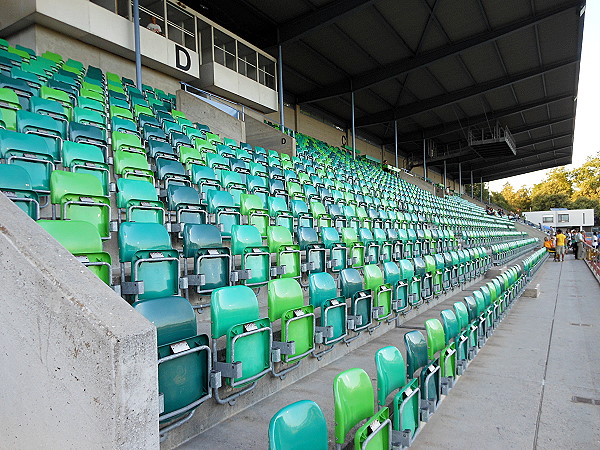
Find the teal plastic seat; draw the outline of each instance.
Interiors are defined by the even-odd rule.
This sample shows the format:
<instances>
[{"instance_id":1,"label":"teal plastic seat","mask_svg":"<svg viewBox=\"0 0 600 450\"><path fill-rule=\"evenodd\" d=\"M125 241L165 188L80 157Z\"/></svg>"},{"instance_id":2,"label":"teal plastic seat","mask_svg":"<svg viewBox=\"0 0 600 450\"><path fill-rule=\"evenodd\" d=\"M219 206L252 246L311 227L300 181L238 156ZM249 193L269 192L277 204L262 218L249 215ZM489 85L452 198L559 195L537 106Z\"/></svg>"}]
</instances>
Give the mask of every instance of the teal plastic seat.
<instances>
[{"instance_id":1,"label":"teal plastic seat","mask_svg":"<svg viewBox=\"0 0 600 450\"><path fill-rule=\"evenodd\" d=\"M390 284L384 283L384 276L379 266L375 264L368 264L363 267L365 289L370 289L372 293L372 302L373 308L377 308L376 316L376 320L380 321L388 318L393 314L392 305L392 287Z\"/></svg>"},{"instance_id":2,"label":"teal plastic seat","mask_svg":"<svg viewBox=\"0 0 600 450\"><path fill-rule=\"evenodd\" d=\"M285 198L281 197L274 197L270 196L267 198L269 214L274 220L274 224L277 226L282 226L286 228L291 232L293 231L294 227L294 218L290 209L289 208Z\"/></svg>"},{"instance_id":3,"label":"teal plastic seat","mask_svg":"<svg viewBox=\"0 0 600 450\"><path fill-rule=\"evenodd\" d=\"M204 334L197 335L196 314L188 301L181 297L171 296L150 299L134 303L132 307L154 324L157 331L158 377L158 389L164 404L163 410L159 416L159 421L173 424L186 420L195 409L212 396L209 379L212 367L212 358L208 336Z\"/></svg>"},{"instance_id":4,"label":"teal plastic seat","mask_svg":"<svg viewBox=\"0 0 600 450\"><path fill-rule=\"evenodd\" d=\"M468 324L468 318L462 317L459 319L453 309L447 309L440 312L440 315L446 342L446 346L453 342L456 348L456 371L458 375L462 374L466 368L467 362L469 358L469 337L467 328Z\"/></svg>"},{"instance_id":5,"label":"teal plastic seat","mask_svg":"<svg viewBox=\"0 0 600 450\"><path fill-rule=\"evenodd\" d=\"M175 221L172 225L171 231L181 232L185 224L204 224L208 222L207 217L207 213L204 209L203 205L201 205L200 196L197 190L189 186L172 183L167 186L166 192L167 196L167 210L174 213Z\"/></svg>"},{"instance_id":6,"label":"teal plastic seat","mask_svg":"<svg viewBox=\"0 0 600 450\"><path fill-rule=\"evenodd\" d=\"M357 269L351 268L346 268L339 272L340 289L340 293L342 297L350 301L350 314L349 319L351 319L352 325L347 327L358 333L370 326L372 319L372 308L373 300L370 290L365 290L363 283L363 279Z\"/></svg>"},{"instance_id":7,"label":"teal plastic seat","mask_svg":"<svg viewBox=\"0 0 600 450\"><path fill-rule=\"evenodd\" d=\"M253 389L258 379L272 371L271 354L272 333L269 318L260 318L258 301L252 289L246 286L230 286L213 290L211 297L211 328L214 370L220 372L225 384L233 388L242 388L222 399L219 389L214 389L214 396L216 401L221 404L229 402ZM220 357L216 350L216 340L224 337L226 341L226 350L224 355Z\"/></svg>"},{"instance_id":8,"label":"teal plastic seat","mask_svg":"<svg viewBox=\"0 0 600 450\"><path fill-rule=\"evenodd\" d=\"M96 176L84 173L76 173L57 170L52 172L50 179L50 200L52 204L53 218L59 217L63 220L78 220L91 223L97 230L102 239L110 238L110 200L104 193L103 187Z\"/></svg>"},{"instance_id":9,"label":"teal plastic seat","mask_svg":"<svg viewBox=\"0 0 600 450\"><path fill-rule=\"evenodd\" d=\"M119 211L119 221L130 222L143 222L165 224L165 210L163 202L159 201L155 186L144 180L120 178L117 182L116 204Z\"/></svg>"},{"instance_id":10,"label":"teal plastic seat","mask_svg":"<svg viewBox=\"0 0 600 450\"><path fill-rule=\"evenodd\" d=\"M340 373L334 378L335 440L337 450L341 450L350 431L358 425L360 425L354 435L354 449L357 450L366 448L374 450L386 450L391 448L390 438L392 425L389 416L389 410L386 406L374 412L374 393L370 377L363 369L353 368Z\"/></svg>"},{"instance_id":11,"label":"teal plastic seat","mask_svg":"<svg viewBox=\"0 0 600 450\"><path fill-rule=\"evenodd\" d=\"M60 161L61 155L62 140L66 137L62 124L49 116L30 112L25 110L19 110L17 113L17 131L26 134L35 134L45 140L55 161Z\"/></svg>"},{"instance_id":12,"label":"teal plastic seat","mask_svg":"<svg viewBox=\"0 0 600 450\"><path fill-rule=\"evenodd\" d=\"M137 301L163 297L180 296L180 275L179 252L172 247L170 238L166 229L163 225L156 223L126 222L119 226L119 259L121 263L121 294ZM125 271L128 264L130 268L129 282Z\"/></svg>"},{"instance_id":13,"label":"teal plastic seat","mask_svg":"<svg viewBox=\"0 0 600 450\"><path fill-rule=\"evenodd\" d=\"M277 276L284 278L301 278L300 250L299 246L294 244L292 235L288 229L282 226L270 226L267 230L267 240L269 252L276 255L276 266Z\"/></svg>"},{"instance_id":14,"label":"teal plastic seat","mask_svg":"<svg viewBox=\"0 0 600 450\"><path fill-rule=\"evenodd\" d=\"M417 303L414 304L419 305L424 299L426 293L423 287L426 274L426 264L424 259L420 257L414 257L412 261L413 261L414 271L414 275L413 279L414 281L415 289L418 289L418 295L416 299Z\"/></svg>"},{"instance_id":15,"label":"teal plastic seat","mask_svg":"<svg viewBox=\"0 0 600 450\"><path fill-rule=\"evenodd\" d=\"M270 255L268 247L264 246L262 241L262 237L257 228L252 225L233 225L231 232L231 247L233 256L240 256L240 270L236 272L238 281L247 286L261 286L267 283L270 278Z\"/></svg>"},{"instance_id":16,"label":"teal plastic seat","mask_svg":"<svg viewBox=\"0 0 600 450\"><path fill-rule=\"evenodd\" d=\"M384 282L392 287L392 310L397 313L405 312L410 306L408 299L409 291L408 293L409 284L411 281L411 277L402 276L399 265L392 261L383 263Z\"/></svg>"},{"instance_id":17,"label":"teal plastic seat","mask_svg":"<svg viewBox=\"0 0 600 450\"><path fill-rule=\"evenodd\" d=\"M321 238L325 248L329 251L328 261L331 267L330 268L333 273L337 273L348 266L348 248L341 242L339 234L336 228L330 227L323 227L321 230Z\"/></svg>"},{"instance_id":18,"label":"teal plastic seat","mask_svg":"<svg viewBox=\"0 0 600 450\"><path fill-rule=\"evenodd\" d=\"M423 334L418 330L414 330L404 334L404 341L407 354L407 375L412 378L415 377L419 379L419 383L421 395L421 402L422 420L427 421L429 417L438 407L441 396L441 376L439 362L438 360L429 360L427 344Z\"/></svg>"},{"instance_id":19,"label":"teal plastic seat","mask_svg":"<svg viewBox=\"0 0 600 450\"><path fill-rule=\"evenodd\" d=\"M309 274L309 300L311 305L316 309L320 308L321 314L319 321L320 328L317 328L317 333L321 333L323 345L331 346L343 339L347 336L347 307L345 297L338 296L336 283L331 274L324 272ZM323 352L314 354L318 357L328 351L324 350Z\"/></svg>"},{"instance_id":20,"label":"teal plastic seat","mask_svg":"<svg viewBox=\"0 0 600 450\"><path fill-rule=\"evenodd\" d=\"M50 176L55 167L55 159L53 151L45 140L39 136L31 134L24 134L8 130L4 130L0 129L0 158L10 165L19 166L26 170L29 175L31 183L31 187L34 191L42 194L46 194L50 192Z\"/></svg>"},{"instance_id":21,"label":"teal plastic seat","mask_svg":"<svg viewBox=\"0 0 600 450\"><path fill-rule=\"evenodd\" d=\"M301 400L285 407L280 410L271 418L269 426L269 450L328 450L328 435L326 421L322 411L315 402L308 400Z\"/></svg>"},{"instance_id":22,"label":"teal plastic seat","mask_svg":"<svg viewBox=\"0 0 600 450\"><path fill-rule=\"evenodd\" d=\"M319 241L318 235L315 229L311 227L297 227L297 233L298 243L301 251L305 253L306 257L305 261L302 265L302 272L309 273L317 273L326 271L326 249Z\"/></svg>"},{"instance_id":23,"label":"teal plastic seat","mask_svg":"<svg viewBox=\"0 0 600 450\"><path fill-rule=\"evenodd\" d=\"M102 149L93 145L68 141L63 141L62 152L62 164L72 172L81 173L88 173L97 177L101 183L105 195L109 195L109 187L110 183L109 168L105 161L105 157L102 151Z\"/></svg>"},{"instance_id":24,"label":"teal plastic seat","mask_svg":"<svg viewBox=\"0 0 600 450\"><path fill-rule=\"evenodd\" d=\"M296 280L291 278L281 278L268 281L268 316L272 324L277 321L281 321L281 344L294 342L294 349L284 345L279 347L275 341L274 347L280 349L282 364L297 363L292 366L288 366L281 370L272 372L277 376L281 376L298 367L299 360L312 353L315 347L314 337L315 325L314 307L310 305L304 305L304 297L302 288Z\"/></svg>"},{"instance_id":25,"label":"teal plastic seat","mask_svg":"<svg viewBox=\"0 0 600 450\"><path fill-rule=\"evenodd\" d=\"M93 225L87 222L72 220L64 221L60 220L41 220L37 223L43 228L93 273L105 283L111 286L111 258L109 254L103 251L102 242L97 230Z\"/></svg>"},{"instance_id":26,"label":"teal plastic seat","mask_svg":"<svg viewBox=\"0 0 600 450\"><path fill-rule=\"evenodd\" d=\"M208 213L213 215L214 219L213 223L219 227L224 238L231 238L231 230L233 225L239 225L241 222L240 208L234 203L234 199L230 193L225 191L209 190L207 193L207 197Z\"/></svg>"},{"instance_id":27,"label":"teal plastic seat","mask_svg":"<svg viewBox=\"0 0 600 450\"><path fill-rule=\"evenodd\" d=\"M195 288L197 293L201 295L212 293L215 289L231 285L232 258L230 249L223 245L221 234L217 227L207 224L185 223L182 230L183 250L183 258L193 260L193 268L190 273L187 264L183 265L189 288Z\"/></svg>"},{"instance_id":28,"label":"teal plastic seat","mask_svg":"<svg viewBox=\"0 0 600 450\"><path fill-rule=\"evenodd\" d=\"M386 407L389 395L395 393L392 403L392 413L393 429L400 432L399 446L409 447L416 436L420 426L420 406L419 383L416 378L407 379L405 362L399 350L393 346L387 346L378 350L375 355L375 360L377 371L377 402L380 407Z\"/></svg>"},{"instance_id":29,"label":"teal plastic seat","mask_svg":"<svg viewBox=\"0 0 600 450\"><path fill-rule=\"evenodd\" d=\"M40 216L39 194L33 190L30 176L27 170L14 164L0 164L0 192L6 196L34 220L38 220Z\"/></svg>"}]
</instances>

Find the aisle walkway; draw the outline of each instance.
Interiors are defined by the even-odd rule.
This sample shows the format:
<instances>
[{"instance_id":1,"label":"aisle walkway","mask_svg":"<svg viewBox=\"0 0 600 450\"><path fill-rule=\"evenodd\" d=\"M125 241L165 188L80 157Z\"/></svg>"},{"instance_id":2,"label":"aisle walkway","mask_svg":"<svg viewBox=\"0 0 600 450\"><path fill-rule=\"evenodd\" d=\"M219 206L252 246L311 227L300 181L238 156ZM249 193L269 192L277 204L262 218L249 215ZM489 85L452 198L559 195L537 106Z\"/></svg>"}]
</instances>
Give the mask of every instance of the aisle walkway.
<instances>
[{"instance_id":1,"label":"aisle walkway","mask_svg":"<svg viewBox=\"0 0 600 450\"><path fill-rule=\"evenodd\" d=\"M585 449L600 448L600 350L600 287L583 261L576 261L569 257L563 264L546 261L533 283L540 283L541 295L537 298L521 298L470 366L412 446L413 450L432 449L465 449L479 447L490 449Z\"/></svg>"}]
</instances>

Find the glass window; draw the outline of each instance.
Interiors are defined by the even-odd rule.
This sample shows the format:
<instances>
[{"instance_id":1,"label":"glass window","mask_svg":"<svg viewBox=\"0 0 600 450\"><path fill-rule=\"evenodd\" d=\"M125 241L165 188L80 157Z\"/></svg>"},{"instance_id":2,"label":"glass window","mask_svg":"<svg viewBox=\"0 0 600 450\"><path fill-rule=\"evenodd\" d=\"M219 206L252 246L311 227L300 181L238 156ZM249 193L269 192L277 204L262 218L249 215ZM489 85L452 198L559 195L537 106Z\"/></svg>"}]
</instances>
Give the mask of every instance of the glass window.
<instances>
[{"instance_id":1,"label":"glass window","mask_svg":"<svg viewBox=\"0 0 600 450\"><path fill-rule=\"evenodd\" d=\"M258 79L259 83L264 85L274 90L276 85L275 80L275 64L272 60L260 54L258 56Z\"/></svg>"},{"instance_id":2,"label":"glass window","mask_svg":"<svg viewBox=\"0 0 600 450\"><path fill-rule=\"evenodd\" d=\"M545 223L552 223L553 221L553 216L549 215L547 216L543 216L542 220L544 224Z\"/></svg>"},{"instance_id":3,"label":"glass window","mask_svg":"<svg viewBox=\"0 0 600 450\"><path fill-rule=\"evenodd\" d=\"M156 24L160 28L150 27L150 29L164 36L165 31L164 12L164 5L163 1L149 0L140 0L140 26L148 28L154 17L156 20Z\"/></svg>"},{"instance_id":4,"label":"glass window","mask_svg":"<svg viewBox=\"0 0 600 450\"><path fill-rule=\"evenodd\" d=\"M195 33L195 19L193 15L174 5L167 3L167 35L168 39L172 40L194 51L196 50Z\"/></svg>"},{"instance_id":5,"label":"glass window","mask_svg":"<svg viewBox=\"0 0 600 450\"><path fill-rule=\"evenodd\" d=\"M214 61L236 71L236 42L233 37L230 36L217 29L214 29Z\"/></svg>"},{"instance_id":6,"label":"glass window","mask_svg":"<svg viewBox=\"0 0 600 450\"><path fill-rule=\"evenodd\" d=\"M558 223L568 223L569 221L569 214L558 214Z\"/></svg>"},{"instance_id":7,"label":"glass window","mask_svg":"<svg viewBox=\"0 0 600 450\"><path fill-rule=\"evenodd\" d=\"M256 81L257 77L257 52L243 44L238 42L237 50L238 52L238 73L239 73L251 79Z\"/></svg>"},{"instance_id":8,"label":"glass window","mask_svg":"<svg viewBox=\"0 0 600 450\"><path fill-rule=\"evenodd\" d=\"M205 64L209 63L213 61L212 51L213 47L212 31L213 27L199 18L197 18L197 30L199 42L198 48L200 49L201 59L200 64Z\"/></svg>"}]
</instances>

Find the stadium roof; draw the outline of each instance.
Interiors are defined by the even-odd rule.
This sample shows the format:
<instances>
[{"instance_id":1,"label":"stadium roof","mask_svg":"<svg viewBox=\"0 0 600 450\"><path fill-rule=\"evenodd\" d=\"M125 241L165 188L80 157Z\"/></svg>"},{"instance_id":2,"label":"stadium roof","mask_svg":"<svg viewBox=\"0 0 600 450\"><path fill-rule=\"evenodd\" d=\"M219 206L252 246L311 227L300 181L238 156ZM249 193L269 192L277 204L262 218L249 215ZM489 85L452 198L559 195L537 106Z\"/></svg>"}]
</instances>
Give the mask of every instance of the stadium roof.
<instances>
[{"instance_id":1,"label":"stadium roof","mask_svg":"<svg viewBox=\"0 0 600 450\"><path fill-rule=\"evenodd\" d=\"M449 177L458 179L458 163L462 161L463 179L472 169L476 180L487 181L571 163L574 124L585 6L583 0L509 0L495 1L473 0L285 0L220 0L216 2L185 0L187 4L273 55L277 55L277 44L282 43L284 89L286 97L310 111L315 110L349 127L351 119L351 91L355 93L357 132L393 151L395 119L397 124L401 155L408 156L413 165L423 164L423 138L432 139L435 149L428 157L428 166L441 167L446 159ZM497 122L509 128L516 143L516 153L483 158L467 141L468 129L493 128Z\"/></svg>"}]
</instances>

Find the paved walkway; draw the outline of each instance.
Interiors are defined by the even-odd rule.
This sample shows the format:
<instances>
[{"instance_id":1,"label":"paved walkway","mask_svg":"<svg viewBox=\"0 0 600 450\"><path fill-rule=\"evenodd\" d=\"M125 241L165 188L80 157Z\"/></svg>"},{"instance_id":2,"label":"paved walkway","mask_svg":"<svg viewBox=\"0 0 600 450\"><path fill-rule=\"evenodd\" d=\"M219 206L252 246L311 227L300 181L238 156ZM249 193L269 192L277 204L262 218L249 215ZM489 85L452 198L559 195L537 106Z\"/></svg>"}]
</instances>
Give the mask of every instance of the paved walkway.
<instances>
[{"instance_id":1,"label":"paved walkway","mask_svg":"<svg viewBox=\"0 0 600 450\"><path fill-rule=\"evenodd\" d=\"M472 448L501 449L556 448L585 449L600 448L600 383L597 373L600 368L600 287L583 262L570 259L562 263L545 262L532 283L540 283L541 295L535 299L522 297L491 337L424 428L411 448L467 449ZM396 345L404 354L403 335L410 329L421 328L428 317L439 317L439 312L467 293L463 292L356 350L251 407L216 427L211 428L179 448L184 449L264 449L268 447L267 434L269 420L277 410L297 400L312 399L320 405L327 420L331 448L333 448L333 378L341 371L354 367L361 367L369 373L376 391L375 351L386 345ZM572 401L574 396L598 401L598 405Z\"/></svg>"}]
</instances>

